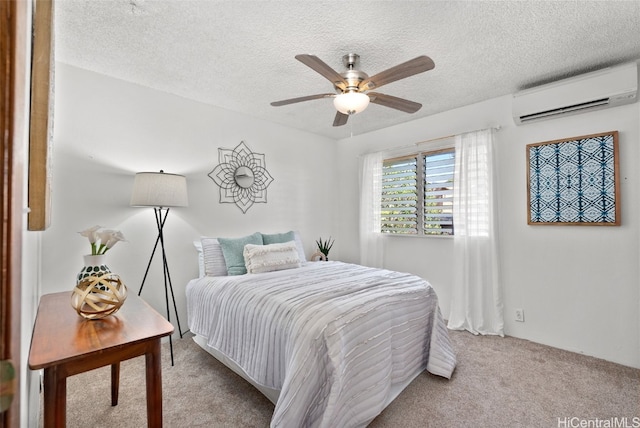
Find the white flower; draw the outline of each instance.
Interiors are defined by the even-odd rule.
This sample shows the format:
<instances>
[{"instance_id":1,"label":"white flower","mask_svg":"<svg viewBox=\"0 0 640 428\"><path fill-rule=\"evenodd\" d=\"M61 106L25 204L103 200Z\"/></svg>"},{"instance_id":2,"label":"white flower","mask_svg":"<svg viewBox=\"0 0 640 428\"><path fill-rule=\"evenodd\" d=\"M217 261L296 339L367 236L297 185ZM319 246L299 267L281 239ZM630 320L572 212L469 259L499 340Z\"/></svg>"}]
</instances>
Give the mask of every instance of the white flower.
<instances>
[{"instance_id":1,"label":"white flower","mask_svg":"<svg viewBox=\"0 0 640 428\"><path fill-rule=\"evenodd\" d=\"M90 243L95 243L98 237L97 232L101 227L102 226L97 225L78 233L79 233L83 236L88 237Z\"/></svg>"},{"instance_id":2,"label":"white flower","mask_svg":"<svg viewBox=\"0 0 640 428\"><path fill-rule=\"evenodd\" d=\"M88 238L91 245L92 251L92 255L96 255L97 253L97 248L96 243L99 237L98 236L98 230L102 227L98 225L97 225L80 232L77 232L81 234L81 235Z\"/></svg>"},{"instance_id":3,"label":"white flower","mask_svg":"<svg viewBox=\"0 0 640 428\"><path fill-rule=\"evenodd\" d=\"M109 249L113 247L117 242L126 240L124 236L120 231L112 230L105 230L104 232L100 233L101 245L104 249L101 254L103 254Z\"/></svg>"},{"instance_id":4,"label":"white flower","mask_svg":"<svg viewBox=\"0 0 640 428\"><path fill-rule=\"evenodd\" d=\"M104 230L100 231L101 227L97 225L78 233L88 238L91 245L91 255L100 255L106 253L106 251L113 247L118 241L125 241L125 237L120 231L112 230Z\"/></svg>"}]
</instances>

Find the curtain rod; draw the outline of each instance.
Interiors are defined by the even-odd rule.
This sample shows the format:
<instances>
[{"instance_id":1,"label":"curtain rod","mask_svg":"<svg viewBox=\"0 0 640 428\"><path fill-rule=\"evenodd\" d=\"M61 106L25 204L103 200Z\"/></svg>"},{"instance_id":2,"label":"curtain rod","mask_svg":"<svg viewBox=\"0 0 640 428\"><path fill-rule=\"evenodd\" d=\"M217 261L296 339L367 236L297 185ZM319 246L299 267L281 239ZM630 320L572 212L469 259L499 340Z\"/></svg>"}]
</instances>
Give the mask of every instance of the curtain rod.
<instances>
[{"instance_id":1,"label":"curtain rod","mask_svg":"<svg viewBox=\"0 0 640 428\"><path fill-rule=\"evenodd\" d=\"M418 142L403 146L394 147L366 153L359 155L361 157L369 154L387 152L389 151L406 149L433 142L454 138L458 135L465 134L471 132L475 132L487 129L498 131L502 128L501 125L497 125L486 128L478 129L473 131L469 131L451 135L440 137L430 139Z\"/></svg>"},{"instance_id":2,"label":"curtain rod","mask_svg":"<svg viewBox=\"0 0 640 428\"><path fill-rule=\"evenodd\" d=\"M423 144L431 143L432 142L444 140L452 138L455 138L456 134L452 134L447 136L439 137L414 143L412 144L416 146ZM409 145L406 147L410 147L413 145Z\"/></svg>"}]
</instances>

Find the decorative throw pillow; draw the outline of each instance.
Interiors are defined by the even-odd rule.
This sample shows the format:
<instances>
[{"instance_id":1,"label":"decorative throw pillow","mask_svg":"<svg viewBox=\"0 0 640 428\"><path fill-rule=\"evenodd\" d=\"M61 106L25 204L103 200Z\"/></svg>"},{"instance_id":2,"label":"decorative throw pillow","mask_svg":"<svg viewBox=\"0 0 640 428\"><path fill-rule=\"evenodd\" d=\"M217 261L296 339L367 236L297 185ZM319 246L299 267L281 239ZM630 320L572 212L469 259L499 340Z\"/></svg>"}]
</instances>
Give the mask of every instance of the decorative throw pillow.
<instances>
[{"instance_id":1,"label":"decorative throw pillow","mask_svg":"<svg viewBox=\"0 0 640 428\"><path fill-rule=\"evenodd\" d=\"M245 245L250 244L262 246L263 242L262 235L258 232L245 237L233 239L225 238L218 238L227 268L228 275L242 275L247 273L243 253Z\"/></svg>"},{"instance_id":2,"label":"decorative throw pillow","mask_svg":"<svg viewBox=\"0 0 640 428\"><path fill-rule=\"evenodd\" d=\"M294 241L272 244L266 245L255 245L249 244L245 245L243 254L247 272L250 273L261 273L287 269L296 268L301 266L297 248Z\"/></svg>"},{"instance_id":3,"label":"decorative throw pillow","mask_svg":"<svg viewBox=\"0 0 640 428\"><path fill-rule=\"evenodd\" d=\"M305 262L306 260L304 249L301 239L298 232L292 231L288 231L290 232L275 234L262 234L263 240L264 245L294 241L296 245L299 256L300 262Z\"/></svg>"},{"instance_id":4,"label":"decorative throw pillow","mask_svg":"<svg viewBox=\"0 0 640 428\"><path fill-rule=\"evenodd\" d=\"M200 242L202 246L202 254L204 269L204 275L209 276L227 276L227 268L221 246L216 238L202 237Z\"/></svg>"},{"instance_id":5,"label":"decorative throw pillow","mask_svg":"<svg viewBox=\"0 0 640 428\"><path fill-rule=\"evenodd\" d=\"M285 233L269 234L262 234L263 240L263 245L268 245L278 243L283 243L287 242L294 241L294 231L290 231Z\"/></svg>"}]
</instances>

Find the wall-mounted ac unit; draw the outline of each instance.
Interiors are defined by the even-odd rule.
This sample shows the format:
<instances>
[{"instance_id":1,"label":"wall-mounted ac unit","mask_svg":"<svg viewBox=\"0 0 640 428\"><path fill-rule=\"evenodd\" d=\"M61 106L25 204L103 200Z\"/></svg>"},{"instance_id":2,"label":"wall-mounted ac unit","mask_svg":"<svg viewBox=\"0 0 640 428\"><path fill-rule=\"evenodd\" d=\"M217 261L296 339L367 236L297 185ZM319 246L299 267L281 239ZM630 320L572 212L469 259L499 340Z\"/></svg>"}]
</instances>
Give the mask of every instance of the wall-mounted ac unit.
<instances>
[{"instance_id":1,"label":"wall-mounted ac unit","mask_svg":"<svg viewBox=\"0 0 640 428\"><path fill-rule=\"evenodd\" d=\"M554 118L567 115L633 103L637 100L638 75L637 77L638 66L636 62L607 68L521 91L513 95L513 105L512 110L515 123L519 125L535 121Z\"/></svg>"}]
</instances>

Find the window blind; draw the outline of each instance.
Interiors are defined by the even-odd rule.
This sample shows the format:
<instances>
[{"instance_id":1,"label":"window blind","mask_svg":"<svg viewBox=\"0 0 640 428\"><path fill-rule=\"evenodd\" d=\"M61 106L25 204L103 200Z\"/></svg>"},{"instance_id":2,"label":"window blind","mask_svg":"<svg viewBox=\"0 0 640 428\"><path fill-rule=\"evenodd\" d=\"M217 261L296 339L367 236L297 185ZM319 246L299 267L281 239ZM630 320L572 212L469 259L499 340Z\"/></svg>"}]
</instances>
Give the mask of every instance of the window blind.
<instances>
[{"instance_id":1,"label":"window blind","mask_svg":"<svg viewBox=\"0 0 640 428\"><path fill-rule=\"evenodd\" d=\"M408 234L418 234L417 213L418 202L417 179L417 158L414 156L387 160L383 161L382 176L381 217L381 232L385 233Z\"/></svg>"},{"instance_id":2,"label":"window blind","mask_svg":"<svg viewBox=\"0 0 640 428\"><path fill-rule=\"evenodd\" d=\"M424 234L453 234L453 191L455 159L455 151L452 149L426 154L423 156L424 166L424 211L423 228Z\"/></svg>"}]
</instances>

